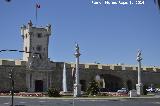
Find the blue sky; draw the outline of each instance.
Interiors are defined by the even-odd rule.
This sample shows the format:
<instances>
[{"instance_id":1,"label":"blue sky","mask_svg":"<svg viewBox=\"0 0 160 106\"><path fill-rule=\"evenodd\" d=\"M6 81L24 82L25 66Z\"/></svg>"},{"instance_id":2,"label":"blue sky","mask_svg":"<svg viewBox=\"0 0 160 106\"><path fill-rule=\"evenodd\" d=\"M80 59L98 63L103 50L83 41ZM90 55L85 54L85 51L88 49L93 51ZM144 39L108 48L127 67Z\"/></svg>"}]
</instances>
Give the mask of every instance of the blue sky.
<instances>
[{"instance_id":1,"label":"blue sky","mask_svg":"<svg viewBox=\"0 0 160 106\"><path fill-rule=\"evenodd\" d=\"M104 5L96 5L92 4L92 0L13 0L9 3L5 2L5 0L1 0L0 3L0 49L17 49L22 50L22 39L20 35L20 28L23 24L27 24L30 19L32 20L34 25L36 23L35 18L35 3L37 2L42 6L38 11L38 25L46 26L49 22L52 26L52 36L50 37L49 50L49 57L54 61L75 62L74 53L75 47L75 42L78 42L80 46L81 55L80 59L81 63L92 63L97 62L105 64L115 64L119 63L130 64L137 64L136 59L137 50L140 49L142 50L143 60L143 65L151 65L160 66L160 51L159 47L160 43L159 41L160 37L160 13L152 0L145 0L144 5ZM0 53L0 58L8 58L21 59L23 55L17 52L15 53Z\"/></svg>"}]
</instances>

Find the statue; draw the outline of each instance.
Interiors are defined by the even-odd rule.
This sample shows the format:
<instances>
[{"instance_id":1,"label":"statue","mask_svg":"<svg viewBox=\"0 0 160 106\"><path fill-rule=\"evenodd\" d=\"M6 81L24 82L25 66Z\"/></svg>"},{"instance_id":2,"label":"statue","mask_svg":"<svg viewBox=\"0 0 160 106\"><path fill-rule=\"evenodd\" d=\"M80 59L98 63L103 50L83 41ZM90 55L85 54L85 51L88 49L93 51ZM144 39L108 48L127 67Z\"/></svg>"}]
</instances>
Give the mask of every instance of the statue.
<instances>
[{"instance_id":1,"label":"statue","mask_svg":"<svg viewBox=\"0 0 160 106\"><path fill-rule=\"evenodd\" d=\"M76 52L79 52L79 46L76 42Z\"/></svg>"},{"instance_id":2,"label":"statue","mask_svg":"<svg viewBox=\"0 0 160 106\"><path fill-rule=\"evenodd\" d=\"M141 50L138 50L137 57L138 58L135 60L140 61L142 60L141 54L142 56Z\"/></svg>"},{"instance_id":3,"label":"statue","mask_svg":"<svg viewBox=\"0 0 160 106\"><path fill-rule=\"evenodd\" d=\"M31 19L28 24L30 26L32 26L33 25Z\"/></svg>"},{"instance_id":4,"label":"statue","mask_svg":"<svg viewBox=\"0 0 160 106\"><path fill-rule=\"evenodd\" d=\"M136 59L138 62L138 84L136 84L136 88L137 92L138 95L142 95L143 93L143 85L141 81L141 64L142 56L141 58L142 53L141 55L141 50L138 50L137 57L137 59Z\"/></svg>"}]
</instances>

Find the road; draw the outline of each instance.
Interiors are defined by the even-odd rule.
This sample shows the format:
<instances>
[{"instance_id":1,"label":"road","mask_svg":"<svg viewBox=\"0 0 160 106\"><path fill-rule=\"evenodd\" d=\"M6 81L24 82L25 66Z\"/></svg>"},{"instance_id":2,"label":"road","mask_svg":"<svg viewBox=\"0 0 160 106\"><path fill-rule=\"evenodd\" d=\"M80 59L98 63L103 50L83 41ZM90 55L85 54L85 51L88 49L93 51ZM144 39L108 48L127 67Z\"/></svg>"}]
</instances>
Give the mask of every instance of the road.
<instances>
[{"instance_id":1,"label":"road","mask_svg":"<svg viewBox=\"0 0 160 106\"><path fill-rule=\"evenodd\" d=\"M75 101L74 106L160 106L160 98L131 98L133 99L127 98L113 98L111 99L75 99ZM35 98L29 97L31 98L16 97L14 101L15 101L15 106L73 106L73 99L60 99L46 98L40 97L42 98ZM0 97L0 106L10 106L11 100L11 98L9 97Z\"/></svg>"}]
</instances>

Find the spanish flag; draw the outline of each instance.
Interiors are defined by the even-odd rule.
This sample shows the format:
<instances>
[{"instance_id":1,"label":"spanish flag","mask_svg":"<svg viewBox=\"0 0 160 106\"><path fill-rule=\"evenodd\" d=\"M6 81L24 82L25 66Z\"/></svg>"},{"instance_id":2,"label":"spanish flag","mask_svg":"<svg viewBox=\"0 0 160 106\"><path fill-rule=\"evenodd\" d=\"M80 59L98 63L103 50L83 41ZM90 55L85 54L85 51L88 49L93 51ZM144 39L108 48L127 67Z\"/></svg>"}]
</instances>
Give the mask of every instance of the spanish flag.
<instances>
[{"instance_id":1,"label":"spanish flag","mask_svg":"<svg viewBox=\"0 0 160 106\"><path fill-rule=\"evenodd\" d=\"M36 3L36 8L40 8L40 4Z\"/></svg>"}]
</instances>

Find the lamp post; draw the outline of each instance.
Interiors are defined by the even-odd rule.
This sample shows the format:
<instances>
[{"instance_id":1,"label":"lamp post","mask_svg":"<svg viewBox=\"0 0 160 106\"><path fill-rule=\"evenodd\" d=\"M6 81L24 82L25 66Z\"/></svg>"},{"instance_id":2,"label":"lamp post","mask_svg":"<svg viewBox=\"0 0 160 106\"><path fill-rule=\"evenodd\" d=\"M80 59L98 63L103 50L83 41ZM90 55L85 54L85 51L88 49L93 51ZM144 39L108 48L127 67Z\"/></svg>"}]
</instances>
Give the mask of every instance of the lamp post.
<instances>
[{"instance_id":1,"label":"lamp post","mask_svg":"<svg viewBox=\"0 0 160 106\"><path fill-rule=\"evenodd\" d=\"M143 93L143 85L141 81L141 63L142 59L141 54L141 50L138 50L137 59L136 59L138 62L138 84L136 84L136 88L137 92L138 95L142 95Z\"/></svg>"},{"instance_id":2,"label":"lamp post","mask_svg":"<svg viewBox=\"0 0 160 106\"><path fill-rule=\"evenodd\" d=\"M11 106L14 106L14 70L13 72L14 67L12 67L9 73L9 78L11 81ZM0 50L1 54L3 52L15 52L19 50L15 50L11 49L13 50L6 49L2 49L4 50ZM20 50L19 52L21 52Z\"/></svg>"},{"instance_id":3,"label":"lamp post","mask_svg":"<svg viewBox=\"0 0 160 106\"><path fill-rule=\"evenodd\" d=\"M11 95L12 97L11 106L14 106L14 70L13 72L14 67L12 67L9 73L9 77L11 81ZM0 53L7 52L17 52L24 53L22 52L29 53L33 53L31 52L24 51L20 50L10 49L2 49L4 50L0 50ZM32 59L28 66L29 69L31 69L33 65L33 63L35 59L39 59L39 53L34 53L33 58L32 56L33 61Z\"/></svg>"}]
</instances>

